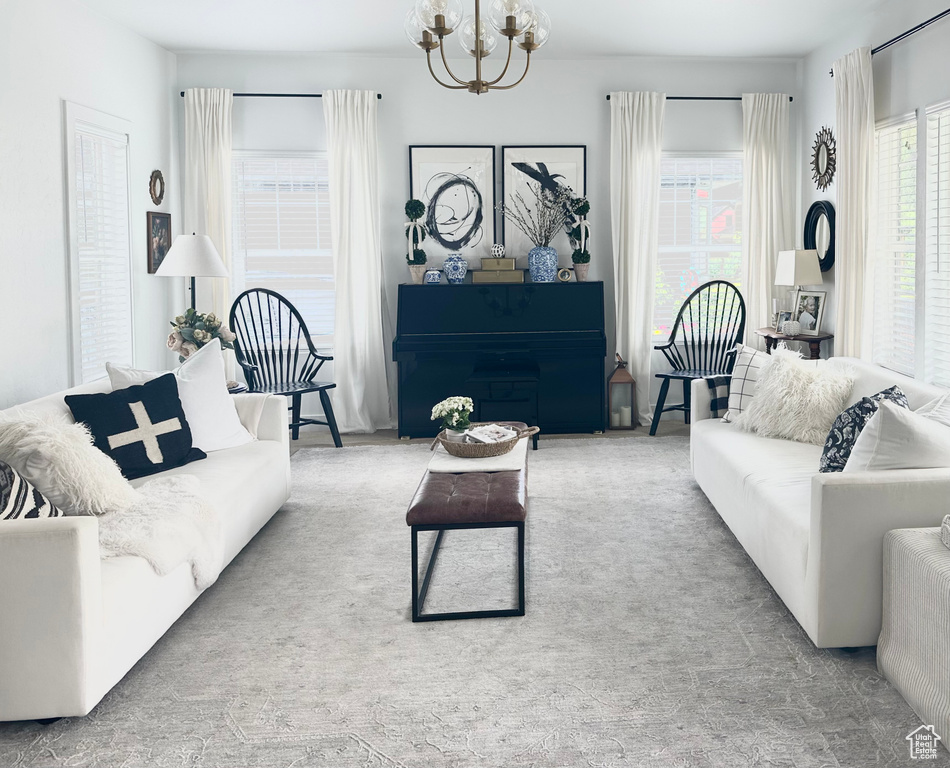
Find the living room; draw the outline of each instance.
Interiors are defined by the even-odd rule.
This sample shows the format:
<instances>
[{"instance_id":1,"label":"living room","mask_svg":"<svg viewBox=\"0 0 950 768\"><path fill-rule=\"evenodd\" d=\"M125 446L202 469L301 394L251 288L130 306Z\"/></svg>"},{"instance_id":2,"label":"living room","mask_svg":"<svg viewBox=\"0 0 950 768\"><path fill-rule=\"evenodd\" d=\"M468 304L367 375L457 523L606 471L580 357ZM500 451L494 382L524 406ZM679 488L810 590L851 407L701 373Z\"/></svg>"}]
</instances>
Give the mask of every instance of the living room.
<instances>
[{"instance_id":1,"label":"living room","mask_svg":"<svg viewBox=\"0 0 950 768\"><path fill-rule=\"evenodd\" d=\"M8 648L0 654L0 766L263 765L907 765L917 758L950 763L950 522L950 441L942 398L950 388L946 284L940 275L950 188L950 20L937 0L870 0L653 4L440 0L245 3L11 0L0 7L0 258L3 264L3 327L23 356L0 370L0 508L0 616ZM473 166L475 237L454 240L430 182ZM564 210L545 239L518 224L518 188L532 224L546 204L545 172L560 174ZM262 288L287 296L294 309L265 297L297 338L253 347ZM518 424L503 445L456 436L469 421ZM277 372L289 344L310 361L299 382ZM484 64L463 35L478 4L484 26ZM708 330L689 308L722 318L741 304L741 324Z\"/></svg>"}]
</instances>

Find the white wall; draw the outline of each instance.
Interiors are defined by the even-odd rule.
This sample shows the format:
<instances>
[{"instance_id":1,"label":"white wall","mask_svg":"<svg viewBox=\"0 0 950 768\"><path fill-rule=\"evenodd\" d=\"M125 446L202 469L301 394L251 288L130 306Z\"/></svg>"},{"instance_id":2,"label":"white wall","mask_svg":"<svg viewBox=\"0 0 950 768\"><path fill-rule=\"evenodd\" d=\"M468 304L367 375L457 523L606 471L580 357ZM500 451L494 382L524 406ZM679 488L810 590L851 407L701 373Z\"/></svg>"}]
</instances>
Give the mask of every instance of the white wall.
<instances>
[{"instance_id":1,"label":"white wall","mask_svg":"<svg viewBox=\"0 0 950 768\"><path fill-rule=\"evenodd\" d=\"M834 61L856 48L867 45L873 48L946 9L946 0L887 0L875 12L856 20L848 35L826 45L810 54L803 63L803 113L802 213L799 217L798 244L800 248L804 214L815 200L829 200L836 204L836 183L822 193L816 189L808 162L815 133L823 126L831 127L836 137L834 79L828 74ZM946 74L950 69L950 18L946 18L873 57L873 68L876 119L880 120L904 114L950 98L950 79ZM824 289L829 291L829 300L822 328L834 332L834 269L825 274ZM918 147L926 146L923 137L919 136Z\"/></svg>"},{"instance_id":2,"label":"white wall","mask_svg":"<svg viewBox=\"0 0 950 768\"><path fill-rule=\"evenodd\" d=\"M422 57L391 59L353 56L181 54L177 63L180 87L226 87L245 92L318 92L333 88L373 89L383 94L379 114L382 226L385 293L391 318L395 318L396 285L409 279L404 260L403 206L409 195L408 150L409 144L495 144L499 152L503 144L586 144L588 149L588 196L592 205L591 224L593 230L591 279L606 281L609 358L613 355L613 292L609 207L609 107L605 94L615 90L661 90L670 95L737 96L750 91L778 91L793 94L793 136L798 147L799 66L793 61L646 58L546 61L541 51L524 83L511 91L476 95L443 89L431 80ZM325 133L320 99L236 99L234 111L234 147L244 149L325 149ZM737 102L667 102L665 149L681 151L742 150L741 103ZM457 60L459 67L473 67L472 61ZM569 263L569 254L561 254L562 265Z\"/></svg>"},{"instance_id":3,"label":"white wall","mask_svg":"<svg viewBox=\"0 0 950 768\"><path fill-rule=\"evenodd\" d=\"M146 210L170 212L175 233L179 222L177 132L174 128L176 56L70 0L5 0L0 5L0 277L0 326L7 341L0 373L0 409L69 386L67 264L64 174L63 99L131 120L131 199L136 363L143 367L167 367L168 357L163 350L171 309L169 295L177 283L146 274ZM162 169L166 182L166 197L160 208L151 204L147 189L149 176L153 169Z\"/></svg>"}]
</instances>

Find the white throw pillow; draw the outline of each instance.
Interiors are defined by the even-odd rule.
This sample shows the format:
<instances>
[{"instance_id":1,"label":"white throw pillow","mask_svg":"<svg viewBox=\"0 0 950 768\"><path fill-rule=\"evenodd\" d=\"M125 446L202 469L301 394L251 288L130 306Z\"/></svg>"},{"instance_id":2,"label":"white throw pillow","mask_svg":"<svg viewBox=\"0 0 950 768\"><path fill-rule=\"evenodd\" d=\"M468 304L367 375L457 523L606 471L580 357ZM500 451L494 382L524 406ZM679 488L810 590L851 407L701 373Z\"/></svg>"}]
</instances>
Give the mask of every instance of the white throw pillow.
<instances>
[{"instance_id":1,"label":"white throw pillow","mask_svg":"<svg viewBox=\"0 0 950 768\"><path fill-rule=\"evenodd\" d=\"M228 392L222 350L216 338L191 355L175 372L182 407L191 430L193 445L206 452L210 452L239 446L250 442L254 439L241 423L232 398ZM166 372L156 372L117 366L107 363L106 367L113 389L122 389L158 378Z\"/></svg>"},{"instance_id":2,"label":"white throw pillow","mask_svg":"<svg viewBox=\"0 0 950 768\"><path fill-rule=\"evenodd\" d=\"M739 428L766 437L787 439L810 444L823 445L834 421L844 408L852 390L853 380L851 375L820 367L813 361L804 361L799 354L785 349L776 349L759 371L755 397L735 422Z\"/></svg>"},{"instance_id":3,"label":"white throw pillow","mask_svg":"<svg viewBox=\"0 0 950 768\"><path fill-rule=\"evenodd\" d=\"M862 431L844 468L844 472L903 469L950 467L950 427L933 419L884 401Z\"/></svg>"},{"instance_id":4,"label":"white throw pillow","mask_svg":"<svg viewBox=\"0 0 950 768\"><path fill-rule=\"evenodd\" d=\"M0 416L0 458L11 466L66 515L96 515L127 510L140 498L111 458L94 446L93 438L87 427L61 418L20 410Z\"/></svg>"},{"instance_id":5,"label":"white throw pillow","mask_svg":"<svg viewBox=\"0 0 950 768\"><path fill-rule=\"evenodd\" d=\"M764 352L740 344L736 346L737 352L737 359L731 375L729 387L728 408L722 418L722 422L732 422L748 407L756 393L756 387L760 369L770 357Z\"/></svg>"},{"instance_id":6,"label":"white throw pillow","mask_svg":"<svg viewBox=\"0 0 950 768\"><path fill-rule=\"evenodd\" d=\"M917 414L941 423L950 426L950 394L937 397L914 411Z\"/></svg>"}]
</instances>

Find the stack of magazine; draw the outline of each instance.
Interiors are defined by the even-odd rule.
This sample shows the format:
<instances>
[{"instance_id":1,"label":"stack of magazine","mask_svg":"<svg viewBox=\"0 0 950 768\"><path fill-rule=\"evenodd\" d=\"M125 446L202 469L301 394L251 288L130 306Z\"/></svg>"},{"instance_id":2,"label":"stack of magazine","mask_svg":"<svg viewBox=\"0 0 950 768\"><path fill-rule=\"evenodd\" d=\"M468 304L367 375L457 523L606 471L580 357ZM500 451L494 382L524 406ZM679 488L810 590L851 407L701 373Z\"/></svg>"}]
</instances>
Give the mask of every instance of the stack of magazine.
<instances>
[{"instance_id":1,"label":"stack of magazine","mask_svg":"<svg viewBox=\"0 0 950 768\"><path fill-rule=\"evenodd\" d=\"M494 424L488 424L470 428L465 432L465 436L468 442L483 443L496 443L511 439L517 436L518 432L515 428Z\"/></svg>"}]
</instances>

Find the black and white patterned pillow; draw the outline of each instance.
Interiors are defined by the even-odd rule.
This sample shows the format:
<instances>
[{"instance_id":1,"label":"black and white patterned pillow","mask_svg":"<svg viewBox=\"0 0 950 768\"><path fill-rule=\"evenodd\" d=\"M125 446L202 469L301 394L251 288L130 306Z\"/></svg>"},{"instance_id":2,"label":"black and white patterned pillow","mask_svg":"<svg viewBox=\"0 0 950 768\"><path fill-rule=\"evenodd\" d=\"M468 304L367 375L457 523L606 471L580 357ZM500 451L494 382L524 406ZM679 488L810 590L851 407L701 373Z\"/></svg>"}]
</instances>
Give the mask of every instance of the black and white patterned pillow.
<instances>
[{"instance_id":1,"label":"black and white patterned pillow","mask_svg":"<svg viewBox=\"0 0 950 768\"><path fill-rule=\"evenodd\" d=\"M146 383L102 394L70 395L64 399L77 421L85 423L93 435L97 447L113 459L128 480L153 474L197 460L206 458L206 454L192 445L192 435L179 398L177 382L173 374L167 374Z\"/></svg>"},{"instance_id":2,"label":"black and white patterned pillow","mask_svg":"<svg viewBox=\"0 0 950 768\"><path fill-rule=\"evenodd\" d=\"M854 447L855 442L869 420L877 411L881 401L886 400L900 407L909 408L907 398L899 387L895 385L874 395L862 399L842 412L836 419L826 439L820 462L819 471L823 473L842 472Z\"/></svg>"},{"instance_id":3,"label":"black and white patterned pillow","mask_svg":"<svg viewBox=\"0 0 950 768\"><path fill-rule=\"evenodd\" d=\"M748 407L755 395L760 370L765 363L769 361L769 356L763 351L739 344L736 347L736 361L732 371L729 385L728 408L722 417L722 422L732 422Z\"/></svg>"},{"instance_id":4,"label":"black and white patterned pillow","mask_svg":"<svg viewBox=\"0 0 950 768\"><path fill-rule=\"evenodd\" d=\"M0 461L0 520L26 519L60 517L64 514L30 483L5 462Z\"/></svg>"}]
</instances>

